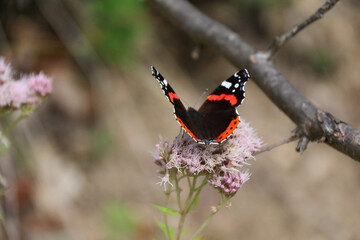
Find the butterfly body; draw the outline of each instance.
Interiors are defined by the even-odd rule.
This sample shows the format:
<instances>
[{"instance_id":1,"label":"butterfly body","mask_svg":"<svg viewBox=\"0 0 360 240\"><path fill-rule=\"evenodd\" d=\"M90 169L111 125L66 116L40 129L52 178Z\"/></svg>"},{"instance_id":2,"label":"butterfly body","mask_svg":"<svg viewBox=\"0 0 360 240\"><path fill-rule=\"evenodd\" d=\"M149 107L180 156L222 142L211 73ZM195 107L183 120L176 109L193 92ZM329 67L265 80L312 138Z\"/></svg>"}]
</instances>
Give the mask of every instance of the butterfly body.
<instances>
[{"instance_id":1,"label":"butterfly body","mask_svg":"<svg viewBox=\"0 0 360 240\"><path fill-rule=\"evenodd\" d=\"M240 121L236 107L242 103L245 97L245 92L244 87L247 81L250 77L248 71L245 69L241 70L233 75L225 81L212 92L198 110L190 107L187 110L176 93L160 73L153 67L151 66L152 74L158 81L164 93L172 104L174 105L174 114L176 119L183 129L197 142L201 144L218 144L224 142L233 133Z\"/></svg>"}]
</instances>

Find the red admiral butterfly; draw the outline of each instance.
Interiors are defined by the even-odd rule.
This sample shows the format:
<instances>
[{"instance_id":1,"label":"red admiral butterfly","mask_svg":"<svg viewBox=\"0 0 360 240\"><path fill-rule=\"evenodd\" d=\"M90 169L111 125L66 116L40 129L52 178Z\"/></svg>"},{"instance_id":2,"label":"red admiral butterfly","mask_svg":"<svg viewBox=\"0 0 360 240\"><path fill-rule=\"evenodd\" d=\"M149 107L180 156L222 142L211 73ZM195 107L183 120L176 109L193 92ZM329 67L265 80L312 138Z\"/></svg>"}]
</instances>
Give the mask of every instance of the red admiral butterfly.
<instances>
[{"instance_id":1,"label":"red admiral butterfly","mask_svg":"<svg viewBox=\"0 0 360 240\"><path fill-rule=\"evenodd\" d=\"M246 69L241 70L223 82L209 95L204 103L200 107L198 111L191 107L190 106L187 110L176 93L160 73L153 67L151 66L152 74L158 81L164 93L172 104L174 105L174 114L176 119L183 129L197 142L203 144L219 144L223 142L233 133L240 121L236 107L243 103L245 96L245 92L244 87L250 76Z\"/></svg>"}]
</instances>

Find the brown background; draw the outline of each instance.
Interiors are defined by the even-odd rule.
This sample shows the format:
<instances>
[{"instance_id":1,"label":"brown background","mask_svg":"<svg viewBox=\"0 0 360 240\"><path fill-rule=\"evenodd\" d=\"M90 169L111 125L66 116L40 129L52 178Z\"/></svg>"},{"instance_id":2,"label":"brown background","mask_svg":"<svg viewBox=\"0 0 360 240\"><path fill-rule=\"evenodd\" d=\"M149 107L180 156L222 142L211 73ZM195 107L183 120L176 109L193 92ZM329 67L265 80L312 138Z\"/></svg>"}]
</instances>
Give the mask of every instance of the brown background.
<instances>
[{"instance_id":1,"label":"brown background","mask_svg":"<svg viewBox=\"0 0 360 240\"><path fill-rule=\"evenodd\" d=\"M91 55L95 60L82 67L73 52L69 50L61 35L43 23L23 14L16 15L7 31L7 46L3 45L1 54L11 61L19 71L43 71L54 78L54 93L36 113L18 125L12 139L13 145L11 153L2 157L0 166L10 185L5 196L12 198L12 204L6 206L17 214L10 217L4 227L12 234L19 234L22 239L162 239L153 217L162 219L161 215L151 204L163 204L165 199L160 186L155 184L159 181L150 153L161 135L170 141L178 134L179 128L173 117L172 109L151 74L149 66L154 65L164 75L187 105L194 105L206 88L211 90L237 70L219 54L210 49L203 49L197 62L190 57L195 43L153 9L147 7L146 20L151 27L137 47L137 57L132 63L115 66L103 62L96 54ZM311 143L303 156L295 152L296 143L291 143L260 155L249 167L253 175L232 200L232 206L216 215L204 232L205 239L360 239L360 164L322 143ZM359 3L355 1L342 1L321 20L310 26L289 42L281 51L276 60L277 66L296 88L316 105L355 127L360 129L360 69L360 26ZM265 49L274 36L282 33L314 12L323 1L294 1L282 8L269 8L265 11L240 13L231 1L196 1L200 9L237 32L247 41L260 49ZM266 144L271 144L289 137L295 126L250 80L246 87L246 100L238 109L241 116L255 128ZM106 210L110 203L125 206L135 220L133 233L119 233L113 238L109 235ZM213 189L206 187L200 198L201 206L186 222L190 230L209 215L210 207L218 202L220 195ZM311 64L313 53L324 51L334 63L325 75L317 73Z\"/></svg>"}]
</instances>

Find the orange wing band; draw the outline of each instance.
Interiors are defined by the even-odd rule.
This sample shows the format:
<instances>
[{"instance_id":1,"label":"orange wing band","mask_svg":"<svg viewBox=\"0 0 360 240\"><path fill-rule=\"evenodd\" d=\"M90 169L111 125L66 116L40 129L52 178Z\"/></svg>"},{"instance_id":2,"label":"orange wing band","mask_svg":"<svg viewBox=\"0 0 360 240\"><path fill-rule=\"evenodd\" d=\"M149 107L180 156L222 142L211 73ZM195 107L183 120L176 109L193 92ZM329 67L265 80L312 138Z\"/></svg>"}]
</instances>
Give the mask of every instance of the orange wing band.
<instances>
[{"instance_id":1,"label":"orange wing band","mask_svg":"<svg viewBox=\"0 0 360 240\"><path fill-rule=\"evenodd\" d=\"M176 119L183 129L197 142L198 142L198 138L189 130L180 118L175 115Z\"/></svg>"},{"instance_id":2,"label":"orange wing band","mask_svg":"<svg viewBox=\"0 0 360 240\"><path fill-rule=\"evenodd\" d=\"M217 140L218 143L220 143L227 139L234 131L239 123L240 122L239 117L240 116L235 116L237 117L233 119L228 126L226 130L219 135L216 140Z\"/></svg>"},{"instance_id":3,"label":"orange wing band","mask_svg":"<svg viewBox=\"0 0 360 240\"><path fill-rule=\"evenodd\" d=\"M174 92L169 92L169 98L172 103L174 103L174 99L179 99L178 95Z\"/></svg>"},{"instance_id":4,"label":"orange wing band","mask_svg":"<svg viewBox=\"0 0 360 240\"><path fill-rule=\"evenodd\" d=\"M207 100L212 101L219 101L225 99L223 100L229 101L232 106L236 105L236 104L238 101L235 95L222 94L220 95L210 95L207 99Z\"/></svg>"}]
</instances>

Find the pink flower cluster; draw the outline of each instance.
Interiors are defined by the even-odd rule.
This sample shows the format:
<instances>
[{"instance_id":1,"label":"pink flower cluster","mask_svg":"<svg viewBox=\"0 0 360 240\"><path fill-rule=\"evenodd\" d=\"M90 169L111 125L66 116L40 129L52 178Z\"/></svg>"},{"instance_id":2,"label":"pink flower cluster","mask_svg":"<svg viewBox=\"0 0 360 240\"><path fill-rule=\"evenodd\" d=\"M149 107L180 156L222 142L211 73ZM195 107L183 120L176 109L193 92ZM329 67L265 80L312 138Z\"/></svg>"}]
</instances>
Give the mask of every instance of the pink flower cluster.
<instances>
[{"instance_id":1,"label":"pink flower cluster","mask_svg":"<svg viewBox=\"0 0 360 240\"><path fill-rule=\"evenodd\" d=\"M208 179L209 183L216 188L218 188L226 194L235 194L240 187L250 178L250 174L248 170L242 172L234 168L225 168L221 171L220 172L220 176L217 172L212 175L212 179Z\"/></svg>"},{"instance_id":2,"label":"pink flower cluster","mask_svg":"<svg viewBox=\"0 0 360 240\"><path fill-rule=\"evenodd\" d=\"M197 175L202 175L206 176L208 183L225 194L230 195L235 194L240 187L249 179L250 175L249 171L242 169L244 165L248 165L247 161L254 158L253 153L260 149L263 143L251 126L242 119L237 128L229 139L225 143L218 145L201 145L197 143L190 137L186 134L179 134L172 143L162 141L160 144L156 145L156 150L154 153L155 163L162 167L161 174L164 174L168 172L177 174L178 172L192 176ZM176 168L177 171L168 171ZM166 179L171 179L171 177Z\"/></svg>"},{"instance_id":3,"label":"pink flower cluster","mask_svg":"<svg viewBox=\"0 0 360 240\"><path fill-rule=\"evenodd\" d=\"M14 74L11 65L5 62L4 58L0 58L0 107L20 108L22 105L37 104L41 101L42 97L49 95L52 91L52 79L48 77L42 73L37 74L23 75L17 80L14 79Z\"/></svg>"}]
</instances>

